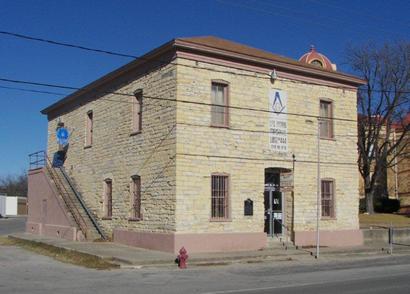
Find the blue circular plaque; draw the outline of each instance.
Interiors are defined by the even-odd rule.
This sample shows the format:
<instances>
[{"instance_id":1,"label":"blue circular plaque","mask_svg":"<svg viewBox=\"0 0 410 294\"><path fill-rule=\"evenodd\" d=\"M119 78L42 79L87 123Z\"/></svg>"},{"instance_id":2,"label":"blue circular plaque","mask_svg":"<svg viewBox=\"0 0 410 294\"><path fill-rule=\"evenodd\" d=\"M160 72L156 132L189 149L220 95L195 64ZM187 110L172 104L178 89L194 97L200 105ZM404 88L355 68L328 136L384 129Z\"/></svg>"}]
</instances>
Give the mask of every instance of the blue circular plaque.
<instances>
[{"instance_id":1,"label":"blue circular plaque","mask_svg":"<svg viewBox=\"0 0 410 294\"><path fill-rule=\"evenodd\" d=\"M66 128L62 127L57 129L56 134L57 140L60 145L66 145L68 142L69 136L69 132Z\"/></svg>"}]
</instances>

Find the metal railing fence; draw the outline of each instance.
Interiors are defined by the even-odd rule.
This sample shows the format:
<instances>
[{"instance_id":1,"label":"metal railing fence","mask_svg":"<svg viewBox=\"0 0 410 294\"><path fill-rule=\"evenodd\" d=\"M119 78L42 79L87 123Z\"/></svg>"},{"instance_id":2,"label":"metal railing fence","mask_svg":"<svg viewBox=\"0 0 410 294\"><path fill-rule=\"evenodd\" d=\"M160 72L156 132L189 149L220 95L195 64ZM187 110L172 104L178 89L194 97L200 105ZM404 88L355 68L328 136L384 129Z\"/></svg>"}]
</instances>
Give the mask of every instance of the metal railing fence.
<instances>
[{"instance_id":1,"label":"metal railing fence","mask_svg":"<svg viewBox=\"0 0 410 294\"><path fill-rule=\"evenodd\" d=\"M30 169L45 168L54 183L58 193L60 194L63 200L74 219L77 224L84 235L85 238L87 238L88 230L88 226L86 221L78 209L75 203L65 185L64 180L61 175L62 173L60 169L60 174L56 170L61 168L57 167L53 167L52 163L47 155L45 151L39 151L29 155Z\"/></svg>"}]
</instances>

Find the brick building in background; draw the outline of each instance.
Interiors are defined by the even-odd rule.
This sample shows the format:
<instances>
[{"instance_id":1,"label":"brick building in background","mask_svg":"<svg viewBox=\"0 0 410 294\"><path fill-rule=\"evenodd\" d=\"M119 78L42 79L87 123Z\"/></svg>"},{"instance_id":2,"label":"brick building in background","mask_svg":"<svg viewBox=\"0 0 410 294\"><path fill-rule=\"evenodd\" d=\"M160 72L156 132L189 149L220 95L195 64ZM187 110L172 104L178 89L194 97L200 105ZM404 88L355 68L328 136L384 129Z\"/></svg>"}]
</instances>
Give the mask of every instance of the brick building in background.
<instances>
[{"instance_id":1,"label":"brick building in background","mask_svg":"<svg viewBox=\"0 0 410 294\"><path fill-rule=\"evenodd\" d=\"M392 166L384 169L383 175L376 191L376 199L388 198L393 199L398 199L400 202L400 208L398 212L404 214L410 214L410 142L409 144L410 137L407 132L400 145L396 148L401 151L397 158L393 161ZM394 144L401 137L403 130L403 126L409 125L410 121L410 112L404 117L402 122L392 124L392 131L390 140ZM360 176L359 189L360 198L365 199L364 183L363 178ZM404 145L406 145L403 150L401 150ZM384 133L384 128L381 129Z\"/></svg>"},{"instance_id":2,"label":"brick building in background","mask_svg":"<svg viewBox=\"0 0 410 294\"><path fill-rule=\"evenodd\" d=\"M387 170L387 181L389 197L401 200L400 201L400 208L399 212L405 214L410 214L410 134L407 132L402 142L401 143L407 145L401 153L397 157L395 161L396 165L391 168ZM403 120L403 122L394 125L394 131L392 137L392 141L395 142L402 135L403 131L403 126L409 126L410 122L410 113L408 113ZM401 145L397 148L400 149Z\"/></svg>"},{"instance_id":3,"label":"brick building in background","mask_svg":"<svg viewBox=\"0 0 410 294\"><path fill-rule=\"evenodd\" d=\"M364 80L338 72L328 59L313 48L298 61L215 37L195 37L174 39L140 58L101 78L43 110L48 118L48 153L50 157L59 149L54 134L60 122L71 132L64 169L52 168L49 164L29 172L29 216L26 231L72 239L93 239L100 235L111 237L117 242L141 247L174 252L184 245L189 252L260 249L266 246L268 235L289 235L296 245L315 245L316 218L318 141L320 145L321 229L321 244L332 246L354 245L363 242L358 222L358 203L359 199L356 138L357 134L356 89ZM323 123L318 129L318 115ZM316 137L320 128L320 141Z\"/></svg>"}]
</instances>

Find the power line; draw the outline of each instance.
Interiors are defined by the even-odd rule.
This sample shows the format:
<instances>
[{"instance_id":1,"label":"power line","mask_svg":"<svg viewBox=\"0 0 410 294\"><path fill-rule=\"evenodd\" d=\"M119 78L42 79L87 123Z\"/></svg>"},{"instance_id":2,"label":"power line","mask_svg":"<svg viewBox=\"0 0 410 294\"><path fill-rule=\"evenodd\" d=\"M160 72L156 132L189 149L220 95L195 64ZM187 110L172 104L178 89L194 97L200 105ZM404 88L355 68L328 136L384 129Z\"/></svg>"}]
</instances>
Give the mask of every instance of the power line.
<instances>
[{"instance_id":1,"label":"power line","mask_svg":"<svg viewBox=\"0 0 410 294\"><path fill-rule=\"evenodd\" d=\"M309 160L285 159L270 157L266 158L252 157L230 156L218 155L205 154L197 153L178 153L178 152L175 154L180 155L186 156L201 157L214 158L231 159L238 160L259 161L269 161L288 162L292 162L309 163L316 164L319 162ZM357 166L357 162L353 163L345 162L336 162L320 161L320 164L331 165L353 166Z\"/></svg>"},{"instance_id":2,"label":"power line","mask_svg":"<svg viewBox=\"0 0 410 294\"><path fill-rule=\"evenodd\" d=\"M222 3L233 6L247 9L263 13L268 14L290 18L293 18L306 23L311 23L317 26L322 27L328 30L335 28L330 26L324 23L312 18L307 18L303 19L295 14L295 12L288 8L279 5L275 5L265 2L261 3L273 8L280 9L284 11L292 12L287 14L275 10L267 9L267 7L263 7L255 5L247 5L243 3L233 2L221 0L216 0ZM324 17L328 20L350 25L351 23L339 19ZM381 29L378 29L386 33L392 33L397 34L397 32L390 31ZM298 13L307 16L312 16L305 13ZM362 24L358 24L364 27L371 28ZM368 30L363 30L362 28L362 32L368 32ZM357 32L357 28L353 30ZM347 28L345 25L343 28Z\"/></svg>"},{"instance_id":3,"label":"power line","mask_svg":"<svg viewBox=\"0 0 410 294\"><path fill-rule=\"evenodd\" d=\"M152 96L144 95L142 96L145 98L156 100L161 100L191 104L195 104L205 106L215 106L243 110L255 111L267 113L278 113L276 112L263 109L259 109L246 107L226 106L222 106L217 104L207 103L182 100L177 100L168 98ZM81 88L66 86L49 84L34 82L29 82L25 81L15 80L0 78L0 81L28 84L37 86L56 87L66 89L77 90ZM62 93L58 93L45 91L31 90L19 88L5 87L6 88L11 88L15 90L30 91L30 92L52 94L50 93L63 95ZM302 114L285 112L280 113L292 115L312 118L323 119L322 117L315 115ZM103 97L99 100L102 100L120 103L127 103L132 104L132 101L126 101L107 98ZM100 92L107 94L115 94L123 96L134 97L134 95L125 93L117 92ZM341 118L333 117L335 118L326 118L332 120L338 120L352 122L358 123L356 120ZM253 132L260 132L253 130L239 129L229 128L232 130L239 130ZM337 137L357 137L354 135L337 135ZM295 135L313 135L308 133L292 133ZM247 115L253 118L253 115L249 114L240 114L243 115ZM189 108L190 111L195 111L197 109ZM165 107L169 107L169 105L159 105ZM259 131L264 133L267 131ZM210 111L213 112L212 108Z\"/></svg>"},{"instance_id":4,"label":"power line","mask_svg":"<svg viewBox=\"0 0 410 294\"><path fill-rule=\"evenodd\" d=\"M277 133L273 131L253 130L251 129L237 128L230 126L229 129L231 131L241 131L253 133L274 134ZM62 93L51 92L36 90L27 89L12 87L0 86L0 88L32 92L37 93L53 94L66 95ZM135 102L123 100L119 100L106 98L98 98L100 100L118 103L134 104ZM179 122L176 124L183 125L199 127L210 127L210 125ZM306 133L286 132L287 135L315 136L318 134L312 133ZM149 103L151 104L144 103L142 107L145 107L153 105L162 107L169 108L169 105L157 104ZM338 134L334 137L346 137L357 138L357 135L346 135ZM191 107L183 108L183 110L193 111L198 110ZM251 114L240 114L240 116L244 116L255 117ZM220 113L219 111L215 111L211 109L209 112L212 113Z\"/></svg>"},{"instance_id":5,"label":"power line","mask_svg":"<svg viewBox=\"0 0 410 294\"><path fill-rule=\"evenodd\" d=\"M316 4L326 6L330 8L333 8L337 10L341 10L350 13L355 14L363 18L363 17L363 11L355 10L346 9L345 7L342 7L330 4L327 2L315 0L307 0ZM375 12L371 11L367 10L368 11L364 11L366 13L365 19L372 19L377 22L380 23L380 18L374 17L373 14ZM409 26L408 22L404 24L402 23L396 22L396 20L391 18L383 18L383 22L389 21L393 24L394 22L396 25L400 25Z\"/></svg>"},{"instance_id":6,"label":"power line","mask_svg":"<svg viewBox=\"0 0 410 294\"><path fill-rule=\"evenodd\" d=\"M178 103L182 103L198 105L209 106L216 106L231 109L243 110L257 112L278 114L279 112L264 109L260 109L249 107L244 107L229 105L226 106L212 103L200 102L185 100L179 100L163 97L144 95L143 94L143 98L151 99L156 100L173 101ZM12 83L33 85L37 86L50 87L64 89L76 90L83 91L88 91L85 89L76 87L60 85L45 83L36 82L2 78L0 78L0 81L8 82ZM294 113L288 112L281 112L279 113L295 116L299 116L319 119L324 118L317 115L305 114ZM97 93L104 94L113 94L130 97L134 97L134 94L130 94L113 91L111 92L101 91ZM342 121L347 121L356 123L358 121L354 119L343 118L333 117L331 118L326 118L326 119Z\"/></svg>"},{"instance_id":7,"label":"power line","mask_svg":"<svg viewBox=\"0 0 410 294\"><path fill-rule=\"evenodd\" d=\"M49 39L40 38L7 31L0 31L0 35L1 34L14 37L32 41L36 41L50 44L77 49L93 52L107 54L114 56L124 57L129 58L149 61L153 60L163 64L164 66L169 64L173 65L177 65L190 68L199 68L201 67L189 65L174 63L166 60L162 60L157 58L146 58L143 56L131 55L119 52L110 51L102 49L88 47L80 45L67 43L68 42L61 42ZM217 72L233 74L250 77L255 77L255 75L251 74L238 73L230 71L226 71L204 68L200 68L206 70L211 70ZM270 78L266 72L266 74L255 71L251 71L261 75L266 75L266 77L260 77L268 80Z\"/></svg>"},{"instance_id":8,"label":"power line","mask_svg":"<svg viewBox=\"0 0 410 294\"><path fill-rule=\"evenodd\" d=\"M43 42L55 45L80 49L84 50L89 51L97 52L106 54L118 56L130 58L139 58L138 56L110 51L106 50L88 47L87 47L80 45L76 45L68 43L56 41L53 40L40 38L11 32L5 31L0 31L0 34L11 36L23 39L34 41Z\"/></svg>"},{"instance_id":9,"label":"power line","mask_svg":"<svg viewBox=\"0 0 410 294\"><path fill-rule=\"evenodd\" d=\"M56 41L48 39L40 38L35 37L12 32L4 31L0 31L0 34L21 38L28 40L35 41L44 42L49 44L63 46L87 51L107 54L117 56L145 60L153 60L163 64L164 65L173 65L186 67L196 69L200 69L215 72L230 74L268 80L271 80L269 73L265 73L248 69L240 69L242 70L255 73L253 74L249 74L232 71L222 70L191 65L172 62L155 58L146 58L142 56L131 55L123 53L88 47L85 46ZM310 82L303 82L280 78L278 80L285 82L290 82L305 85L307 84L312 85L324 86L338 89L353 90L351 87L336 86L328 85L324 85L320 83ZM391 90L373 89L372 92L387 93L392 93L396 91ZM200 61L203 63L216 65L220 65L209 61ZM184 57L183 59L187 60L196 61L189 58ZM410 93L410 91L402 91L402 93ZM77 87L72 90L78 89ZM234 66L230 66L234 68Z\"/></svg>"},{"instance_id":10,"label":"power line","mask_svg":"<svg viewBox=\"0 0 410 294\"><path fill-rule=\"evenodd\" d=\"M1 90L2 89L16 90L21 91L35 93L47 94L54 95L60 95L64 96L68 94L66 93L62 93L46 91L37 90L21 88L16 87L0 86Z\"/></svg>"},{"instance_id":11,"label":"power line","mask_svg":"<svg viewBox=\"0 0 410 294\"><path fill-rule=\"evenodd\" d=\"M230 127L225 129L232 131L240 131L253 133L272 134L278 134L278 132L274 131L255 130L249 129L237 128L229 126ZM183 125L190 126L207 128L211 127L210 125L202 124L198 124L182 122L177 122L177 125ZM291 135L310 136L317 137L317 133L308 133L290 132L286 131L286 135ZM356 138L357 140L358 135L339 134L335 134L334 137L339 137Z\"/></svg>"}]
</instances>

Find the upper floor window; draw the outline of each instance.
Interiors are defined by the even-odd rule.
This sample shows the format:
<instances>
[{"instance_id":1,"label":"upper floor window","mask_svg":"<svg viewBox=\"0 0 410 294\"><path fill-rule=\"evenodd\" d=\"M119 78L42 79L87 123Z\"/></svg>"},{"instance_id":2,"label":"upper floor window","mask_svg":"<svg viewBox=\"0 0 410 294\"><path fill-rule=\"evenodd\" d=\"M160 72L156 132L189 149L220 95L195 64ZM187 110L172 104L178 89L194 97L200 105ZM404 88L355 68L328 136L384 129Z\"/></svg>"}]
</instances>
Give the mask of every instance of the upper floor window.
<instances>
[{"instance_id":1,"label":"upper floor window","mask_svg":"<svg viewBox=\"0 0 410 294\"><path fill-rule=\"evenodd\" d=\"M111 179L107 179L105 180L104 181L104 197L103 201L104 209L104 217L109 218L113 217L112 216L112 181Z\"/></svg>"},{"instance_id":2,"label":"upper floor window","mask_svg":"<svg viewBox=\"0 0 410 294\"><path fill-rule=\"evenodd\" d=\"M143 94L142 90L138 90L134 92L134 97L132 97L132 132L135 133L141 132L142 128L142 106Z\"/></svg>"},{"instance_id":3,"label":"upper floor window","mask_svg":"<svg viewBox=\"0 0 410 294\"><path fill-rule=\"evenodd\" d=\"M320 122L319 120L320 125L319 130L320 128L320 137L323 138L333 138L333 106L331 101L321 100L320 101Z\"/></svg>"},{"instance_id":4,"label":"upper floor window","mask_svg":"<svg viewBox=\"0 0 410 294\"><path fill-rule=\"evenodd\" d=\"M218 126L227 127L229 124L228 120L229 118L228 113L229 115L228 100L228 83L219 82L212 82L212 95L211 118L211 126Z\"/></svg>"},{"instance_id":5,"label":"upper floor window","mask_svg":"<svg viewBox=\"0 0 410 294\"><path fill-rule=\"evenodd\" d=\"M93 143L93 113L92 111L88 111L86 117L86 129L85 146L91 146Z\"/></svg>"},{"instance_id":6,"label":"upper floor window","mask_svg":"<svg viewBox=\"0 0 410 294\"><path fill-rule=\"evenodd\" d=\"M215 174L211 176L211 219L217 220L220 219L225 219L229 218L229 183L227 175Z\"/></svg>"},{"instance_id":7,"label":"upper floor window","mask_svg":"<svg viewBox=\"0 0 410 294\"><path fill-rule=\"evenodd\" d=\"M141 209L141 180L140 176L131 176L131 190L130 188L131 196L131 216L130 214L131 219L140 219L142 218Z\"/></svg>"},{"instance_id":8,"label":"upper floor window","mask_svg":"<svg viewBox=\"0 0 410 294\"><path fill-rule=\"evenodd\" d=\"M321 180L321 205L322 217L332 218L335 217L335 212L334 205L335 201L334 188L334 180L330 179L325 179L327 180Z\"/></svg>"}]
</instances>

